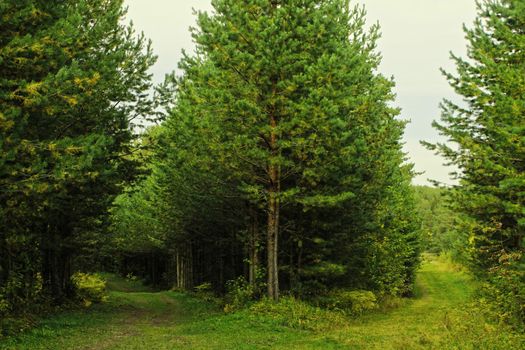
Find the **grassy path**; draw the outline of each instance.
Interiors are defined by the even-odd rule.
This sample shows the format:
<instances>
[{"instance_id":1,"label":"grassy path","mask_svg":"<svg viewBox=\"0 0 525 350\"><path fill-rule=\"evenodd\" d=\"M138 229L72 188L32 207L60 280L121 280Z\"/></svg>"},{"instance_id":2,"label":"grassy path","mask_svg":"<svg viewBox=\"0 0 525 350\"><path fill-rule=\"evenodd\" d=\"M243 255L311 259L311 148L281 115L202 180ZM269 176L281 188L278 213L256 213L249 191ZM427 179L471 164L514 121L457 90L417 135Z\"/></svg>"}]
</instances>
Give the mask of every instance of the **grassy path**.
<instances>
[{"instance_id":1,"label":"grassy path","mask_svg":"<svg viewBox=\"0 0 525 350\"><path fill-rule=\"evenodd\" d=\"M406 302L406 304L388 313L373 314L362 318L352 323L349 330L354 336L345 342L349 345L354 345L357 349L362 344L368 344L366 349L425 349L431 347L441 348L449 346L453 349L455 322L470 316L466 314L470 297L474 290L473 283L468 275L459 271L455 271L453 266L433 258L425 261L418 275L415 298Z\"/></svg>"},{"instance_id":2,"label":"grassy path","mask_svg":"<svg viewBox=\"0 0 525 350\"><path fill-rule=\"evenodd\" d=\"M81 312L70 312L43 321L40 326L17 339L10 339L0 344L0 349L211 349L506 349L521 349L517 338L489 326L468 309L468 300L473 290L473 284L468 276L442 261L432 258L424 262L418 277L416 298L406 301L400 306L388 312L377 312L322 332L315 332L283 326L273 320L243 312L226 315L212 305L185 295L173 292L151 292L113 282L110 303Z\"/></svg>"}]
</instances>

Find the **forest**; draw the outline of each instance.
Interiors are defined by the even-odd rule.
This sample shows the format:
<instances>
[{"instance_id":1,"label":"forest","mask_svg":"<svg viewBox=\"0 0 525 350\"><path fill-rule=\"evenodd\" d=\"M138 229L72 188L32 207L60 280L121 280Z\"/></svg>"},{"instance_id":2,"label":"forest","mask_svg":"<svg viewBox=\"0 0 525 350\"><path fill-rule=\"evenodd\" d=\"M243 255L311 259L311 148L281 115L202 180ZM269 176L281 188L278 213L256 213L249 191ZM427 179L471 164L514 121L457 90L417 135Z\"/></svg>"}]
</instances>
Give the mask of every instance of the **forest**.
<instances>
[{"instance_id":1,"label":"forest","mask_svg":"<svg viewBox=\"0 0 525 350\"><path fill-rule=\"evenodd\" d=\"M525 2L518 0L480 0L475 23L465 25L468 57L452 56L457 71L442 73L462 102L442 100L441 118L432 125L447 142L421 141L424 146L447 160L455 185L416 186L412 183L417 172L403 148L405 126L396 103L395 80L378 72L382 57L376 45L382 33L379 25L367 25L365 8L350 0L213 0L213 12L199 11L191 33L196 49L184 57L160 85L153 82L151 70L157 59L151 41L127 22L124 0L0 0L0 349L280 349L517 349L525 347L525 22Z\"/></svg>"}]
</instances>

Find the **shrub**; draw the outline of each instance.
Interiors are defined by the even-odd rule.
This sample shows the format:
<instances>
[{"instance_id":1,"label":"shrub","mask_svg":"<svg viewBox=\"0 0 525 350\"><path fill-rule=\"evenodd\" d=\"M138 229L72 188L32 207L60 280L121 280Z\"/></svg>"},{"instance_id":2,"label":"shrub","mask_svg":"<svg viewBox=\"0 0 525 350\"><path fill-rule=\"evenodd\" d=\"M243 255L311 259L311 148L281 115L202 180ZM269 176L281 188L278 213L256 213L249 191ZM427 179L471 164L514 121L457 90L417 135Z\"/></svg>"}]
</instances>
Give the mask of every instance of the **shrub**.
<instances>
[{"instance_id":1,"label":"shrub","mask_svg":"<svg viewBox=\"0 0 525 350\"><path fill-rule=\"evenodd\" d=\"M319 303L326 308L334 310L340 310L348 314L355 315L360 315L368 311L374 310L378 308L377 298L373 292L362 290L347 290L337 289L330 292L326 296L319 298Z\"/></svg>"},{"instance_id":2,"label":"shrub","mask_svg":"<svg viewBox=\"0 0 525 350\"><path fill-rule=\"evenodd\" d=\"M194 288L195 293L199 294L200 293L207 293L212 291L212 284L208 282L204 283L203 283L195 287Z\"/></svg>"},{"instance_id":3,"label":"shrub","mask_svg":"<svg viewBox=\"0 0 525 350\"><path fill-rule=\"evenodd\" d=\"M311 305L291 297L282 297L278 303L268 299L264 299L252 305L249 310L251 314L259 318L262 316L287 327L309 330L318 332L336 328L344 327L347 323L345 316L337 312L322 309Z\"/></svg>"},{"instance_id":4,"label":"shrub","mask_svg":"<svg viewBox=\"0 0 525 350\"><path fill-rule=\"evenodd\" d=\"M126 280L131 281L129 282L134 282L138 280L138 277L132 273L131 272L126 275Z\"/></svg>"},{"instance_id":5,"label":"shrub","mask_svg":"<svg viewBox=\"0 0 525 350\"><path fill-rule=\"evenodd\" d=\"M256 294L256 288L252 284L248 283L244 277L240 275L237 279L231 280L226 283L227 293L225 297L226 304L224 308L224 312L231 312L242 309L249 305L255 298Z\"/></svg>"},{"instance_id":6,"label":"shrub","mask_svg":"<svg viewBox=\"0 0 525 350\"><path fill-rule=\"evenodd\" d=\"M107 300L106 286L106 282L100 275L96 274L92 274L77 272L72 277L72 281L74 285L76 290L76 294L79 300L84 303L85 306L89 306L93 303L99 303L103 302Z\"/></svg>"},{"instance_id":7,"label":"shrub","mask_svg":"<svg viewBox=\"0 0 525 350\"><path fill-rule=\"evenodd\" d=\"M3 292L2 288L0 288L0 315L7 315L9 311L10 307L9 303L8 303L6 295Z\"/></svg>"},{"instance_id":8,"label":"shrub","mask_svg":"<svg viewBox=\"0 0 525 350\"><path fill-rule=\"evenodd\" d=\"M0 337L5 336L13 335L30 328L34 321L32 316L38 313L47 306L42 295L42 279L40 274L36 273L32 275L32 279L27 278L21 273L13 272L0 288Z\"/></svg>"},{"instance_id":9,"label":"shrub","mask_svg":"<svg viewBox=\"0 0 525 350\"><path fill-rule=\"evenodd\" d=\"M256 276L255 283L251 284L242 276L239 277L226 283L227 292L225 298L226 303L224 309L225 312L230 312L239 310L248 306L255 300L262 296L265 286L266 288L266 283L264 281L265 275L264 270L258 269L256 272Z\"/></svg>"},{"instance_id":10,"label":"shrub","mask_svg":"<svg viewBox=\"0 0 525 350\"><path fill-rule=\"evenodd\" d=\"M211 283L207 282L194 287L194 295L200 299L201 299L208 302L212 302L218 304L220 304L220 299L218 299L213 291L213 287Z\"/></svg>"},{"instance_id":11,"label":"shrub","mask_svg":"<svg viewBox=\"0 0 525 350\"><path fill-rule=\"evenodd\" d=\"M522 255L518 253L501 255L499 262L501 264L489 270L488 278L481 288L481 305L485 310L489 312L489 316L496 319L501 322L509 324L525 332L525 266Z\"/></svg>"},{"instance_id":12,"label":"shrub","mask_svg":"<svg viewBox=\"0 0 525 350\"><path fill-rule=\"evenodd\" d=\"M27 330L34 326L35 322L35 318L30 315L22 314L24 315L10 316L0 319L0 341L3 337L7 337L15 335Z\"/></svg>"}]
</instances>

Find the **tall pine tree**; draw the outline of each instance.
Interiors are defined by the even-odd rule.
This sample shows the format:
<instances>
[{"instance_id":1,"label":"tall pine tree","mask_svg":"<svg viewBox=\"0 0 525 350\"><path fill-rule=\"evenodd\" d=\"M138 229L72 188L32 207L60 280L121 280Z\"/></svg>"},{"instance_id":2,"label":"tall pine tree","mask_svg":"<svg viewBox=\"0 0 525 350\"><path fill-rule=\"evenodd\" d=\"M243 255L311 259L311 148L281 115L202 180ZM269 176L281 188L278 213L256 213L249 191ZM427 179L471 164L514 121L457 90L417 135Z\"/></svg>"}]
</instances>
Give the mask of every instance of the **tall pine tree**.
<instances>
[{"instance_id":1,"label":"tall pine tree","mask_svg":"<svg viewBox=\"0 0 525 350\"><path fill-rule=\"evenodd\" d=\"M443 103L442 123L433 123L439 132L448 138L451 144L426 145L444 156L460 170L455 176L461 181L451 192L455 210L464 214L464 229L469 235L470 253L475 271L490 281L487 289L498 304L504 310L501 314L503 318L523 321L525 317L525 210L525 56L525 2L513 0L493 0L479 3L478 17L472 29L465 29L469 43L468 60L453 56L457 69L457 75L445 73L450 84L464 99L464 106L447 101Z\"/></svg>"},{"instance_id":2,"label":"tall pine tree","mask_svg":"<svg viewBox=\"0 0 525 350\"><path fill-rule=\"evenodd\" d=\"M279 299L279 244L283 222L292 225L293 218L287 218L282 208L295 207L302 211L338 208L345 217L352 216L354 220L341 220L348 224L355 224L354 233L366 230L382 245L388 246L389 227L385 221L396 217L403 204L394 196L382 201L382 194L394 193L393 186L407 187L410 171L401 170L403 159L400 142L404 124L394 120L399 111L390 107L392 82L376 73L380 58L374 51L379 29L374 26L368 33L364 29L364 11L351 7L348 0L303 0L299 1L255 0L215 0L213 15L199 13L198 28L193 33L198 53L193 57L186 56L181 65L185 75L178 83L177 103L171 118L186 117L208 149L208 153L230 178L235 180L251 205L266 214L267 289L270 298ZM391 228L403 237L397 241L404 250L409 242L403 235L414 231L408 214ZM353 239L347 225L339 236ZM416 261L417 253L415 249L406 259ZM374 217L380 209L385 215ZM398 275L406 271L396 267ZM369 256L379 256L369 249ZM400 258L399 264L404 265L407 261Z\"/></svg>"}]
</instances>

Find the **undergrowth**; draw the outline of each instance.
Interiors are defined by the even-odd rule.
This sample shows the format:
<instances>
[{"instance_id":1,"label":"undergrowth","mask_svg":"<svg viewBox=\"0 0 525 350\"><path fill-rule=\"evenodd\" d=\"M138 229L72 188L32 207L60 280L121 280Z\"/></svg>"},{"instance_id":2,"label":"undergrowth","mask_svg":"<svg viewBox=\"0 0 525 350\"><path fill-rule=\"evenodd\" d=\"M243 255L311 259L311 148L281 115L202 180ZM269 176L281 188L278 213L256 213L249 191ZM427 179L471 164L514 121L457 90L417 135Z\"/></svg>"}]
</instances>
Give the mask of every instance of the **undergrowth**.
<instances>
[{"instance_id":1,"label":"undergrowth","mask_svg":"<svg viewBox=\"0 0 525 350\"><path fill-rule=\"evenodd\" d=\"M264 299L252 305L248 310L249 314L256 317L269 319L282 326L313 331L315 332L326 331L335 328L340 328L345 327L348 323L347 318L339 312L327 310L313 306L303 301L290 297L282 297L278 303L272 300Z\"/></svg>"}]
</instances>

